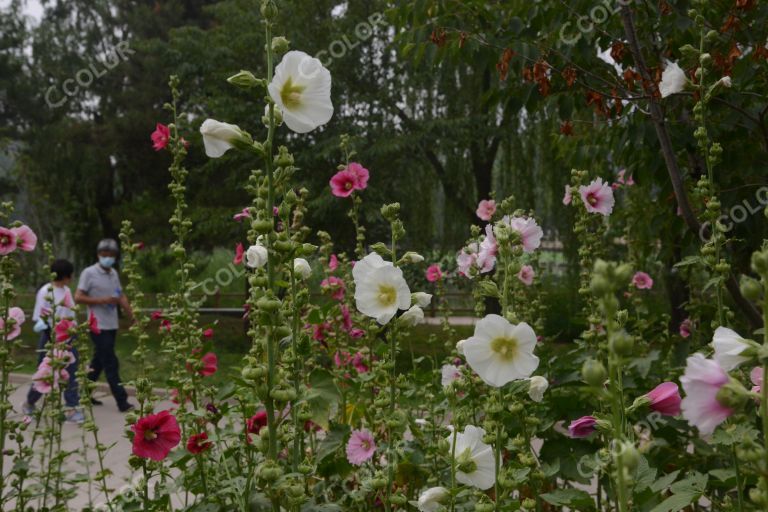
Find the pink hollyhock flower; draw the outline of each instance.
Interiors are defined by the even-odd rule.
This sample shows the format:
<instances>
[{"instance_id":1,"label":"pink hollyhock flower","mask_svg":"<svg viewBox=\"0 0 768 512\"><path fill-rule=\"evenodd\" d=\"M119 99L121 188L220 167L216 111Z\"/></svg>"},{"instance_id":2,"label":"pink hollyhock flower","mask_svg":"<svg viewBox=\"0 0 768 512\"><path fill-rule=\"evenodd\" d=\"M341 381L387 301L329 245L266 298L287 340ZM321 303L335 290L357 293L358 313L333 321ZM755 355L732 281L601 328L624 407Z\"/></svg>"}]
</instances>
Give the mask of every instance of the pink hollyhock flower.
<instances>
[{"instance_id":1,"label":"pink hollyhock flower","mask_svg":"<svg viewBox=\"0 0 768 512\"><path fill-rule=\"evenodd\" d=\"M496 205L495 201L491 199L492 200L481 200L478 205L476 212L476 215L482 220L486 222L491 220L496 211Z\"/></svg>"},{"instance_id":2,"label":"pink hollyhock flower","mask_svg":"<svg viewBox=\"0 0 768 512\"><path fill-rule=\"evenodd\" d=\"M218 366L218 360L216 355L212 352L208 352L202 356L201 360L203 364L198 373L203 376L210 376L216 373Z\"/></svg>"},{"instance_id":3,"label":"pink hollyhock flower","mask_svg":"<svg viewBox=\"0 0 768 512\"><path fill-rule=\"evenodd\" d=\"M253 416L246 421L247 432L251 434L259 434L262 428L266 427L268 423L267 418L267 414L266 410L261 410L256 412Z\"/></svg>"},{"instance_id":4,"label":"pink hollyhock flower","mask_svg":"<svg viewBox=\"0 0 768 512\"><path fill-rule=\"evenodd\" d=\"M53 374L53 370L48 361L42 361L38 368L32 377L33 387L36 391L43 394L47 394L51 392L54 384L51 380L58 380L56 378L52 379L51 378Z\"/></svg>"},{"instance_id":5,"label":"pink hollyhock flower","mask_svg":"<svg viewBox=\"0 0 768 512\"><path fill-rule=\"evenodd\" d=\"M329 322L325 322L320 324L312 324L312 339L316 341L325 341L326 337L331 330L331 326Z\"/></svg>"},{"instance_id":6,"label":"pink hollyhock flower","mask_svg":"<svg viewBox=\"0 0 768 512\"><path fill-rule=\"evenodd\" d=\"M759 393L761 392L763 381L763 367L755 367L750 373L750 378L753 384L752 392Z\"/></svg>"},{"instance_id":7,"label":"pink hollyhock flower","mask_svg":"<svg viewBox=\"0 0 768 512\"><path fill-rule=\"evenodd\" d=\"M352 365L358 373L367 373L369 370L368 366L365 363L363 355L358 351L352 358L351 363Z\"/></svg>"},{"instance_id":8,"label":"pink hollyhock flower","mask_svg":"<svg viewBox=\"0 0 768 512\"><path fill-rule=\"evenodd\" d=\"M376 445L372 434L367 430L363 429L361 430L353 430L346 447L346 452L349 463L358 466L371 459L376 450Z\"/></svg>"},{"instance_id":9,"label":"pink hollyhock flower","mask_svg":"<svg viewBox=\"0 0 768 512\"><path fill-rule=\"evenodd\" d=\"M507 216L502 221L519 234L522 241L523 251L527 253L532 253L540 246L543 235L543 230L538 225L535 219L523 217L515 217L511 218Z\"/></svg>"},{"instance_id":10,"label":"pink hollyhock flower","mask_svg":"<svg viewBox=\"0 0 768 512\"><path fill-rule=\"evenodd\" d=\"M718 393L723 386L729 382L729 376L715 360L706 359L701 353L697 353L687 359L687 364L684 375L680 379L686 395L681 404L683 416L689 423L697 427L702 435L710 435L716 427L732 415L734 411L719 402L717 398Z\"/></svg>"},{"instance_id":11,"label":"pink hollyhock flower","mask_svg":"<svg viewBox=\"0 0 768 512\"><path fill-rule=\"evenodd\" d=\"M8 332L5 337L7 341L13 340L19 336L21 332L21 327L25 320L25 316L23 310L18 307L10 307L8 313L9 320L13 320L13 322L8 322ZM0 335L2 335L6 328L6 320L0 317Z\"/></svg>"},{"instance_id":12,"label":"pink hollyhock flower","mask_svg":"<svg viewBox=\"0 0 768 512\"><path fill-rule=\"evenodd\" d=\"M568 428L570 437L575 438L582 438L587 437L591 434L596 431L597 419L591 416L585 416L571 422Z\"/></svg>"},{"instance_id":13,"label":"pink hollyhock flower","mask_svg":"<svg viewBox=\"0 0 768 512\"><path fill-rule=\"evenodd\" d=\"M171 321L167 319L162 319L160 323L160 329L165 331L169 333L172 327Z\"/></svg>"},{"instance_id":14,"label":"pink hollyhock flower","mask_svg":"<svg viewBox=\"0 0 768 512\"><path fill-rule=\"evenodd\" d=\"M211 339L214 335L214 329L210 328L208 328L203 331L203 337L209 339Z\"/></svg>"},{"instance_id":15,"label":"pink hollyhock flower","mask_svg":"<svg viewBox=\"0 0 768 512\"><path fill-rule=\"evenodd\" d=\"M443 278L443 274L441 269L438 264L433 264L428 267L426 271L425 276L428 282L435 282L439 281Z\"/></svg>"},{"instance_id":16,"label":"pink hollyhock flower","mask_svg":"<svg viewBox=\"0 0 768 512\"><path fill-rule=\"evenodd\" d=\"M90 332L96 335L100 334L100 329L97 318L96 317L92 311L90 312L89 313L89 328Z\"/></svg>"},{"instance_id":17,"label":"pink hollyhock flower","mask_svg":"<svg viewBox=\"0 0 768 512\"><path fill-rule=\"evenodd\" d=\"M11 228L11 232L15 235L18 249L29 253L35 249L37 242L37 235L27 225L23 225L15 228Z\"/></svg>"},{"instance_id":18,"label":"pink hollyhock flower","mask_svg":"<svg viewBox=\"0 0 768 512\"><path fill-rule=\"evenodd\" d=\"M188 440L186 446L187 450L191 453L196 455L201 453L209 449L213 446L212 442L208 441L208 437L206 431L201 433L192 435Z\"/></svg>"},{"instance_id":19,"label":"pink hollyhock flower","mask_svg":"<svg viewBox=\"0 0 768 512\"><path fill-rule=\"evenodd\" d=\"M345 351L337 351L334 355L334 363L337 368L341 368L347 365L351 361L352 357L349 352Z\"/></svg>"},{"instance_id":20,"label":"pink hollyhock flower","mask_svg":"<svg viewBox=\"0 0 768 512\"><path fill-rule=\"evenodd\" d=\"M157 123L155 131L151 135L151 139L153 142L153 147L155 151L159 151L167 147L170 140L170 131L168 126L161 123Z\"/></svg>"},{"instance_id":21,"label":"pink hollyhock flower","mask_svg":"<svg viewBox=\"0 0 768 512\"><path fill-rule=\"evenodd\" d=\"M338 301L343 301L345 294L345 284L343 280L335 276L330 276L321 282L321 288L325 291L329 291L332 298Z\"/></svg>"},{"instance_id":22,"label":"pink hollyhock flower","mask_svg":"<svg viewBox=\"0 0 768 512\"><path fill-rule=\"evenodd\" d=\"M564 196L562 201L563 205L570 205L572 201L572 191L570 186L569 185L565 185L565 191Z\"/></svg>"},{"instance_id":23,"label":"pink hollyhock flower","mask_svg":"<svg viewBox=\"0 0 768 512\"><path fill-rule=\"evenodd\" d=\"M337 270L339 263L338 258L335 253L330 255L328 266L330 271L332 272Z\"/></svg>"},{"instance_id":24,"label":"pink hollyhock flower","mask_svg":"<svg viewBox=\"0 0 768 512\"><path fill-rule=\"evenodd\" d=\"M471 278L471 270L476 264L478 256L477 253L479 249L479 244L473 243L461 250L457 256L456 263L457 261L457 270L460 275Z\"/></svg>"},{"instance_id":25,"label":"pink hollyhock flower","mask_svg":"<svg viewBox=\"0 0 768 512\"><path fill-rule=\"evenodd\" d=\"M251 218L250 209L247 207L242 209L242 211L237 213L233 215L233 219L238 222L240 222L247 218Z\"/></svg>"},{"instance_id":26,"label":"pink hollyhock flower","mask_svg":"<svg viewBox=\"0 0 768 512\"><path fill-rule=\"evenodd\" d=\"M62 305L67 308L73 309L75 306L74 300L71 293L69 287L65 288L65 293L64 297L62 301Z\"/></svg>"},{"instance_id":27,"label":"pink hollyhock flower","mask_svg":"<svg viewBox=\"0 0 768 512\"><path fill-rule=\"evenodd\" d=\"M617 181L613 185L613 189L619 188L622 186L632 186L635 184L634 180L632 176L626 177L626 169L620 169L617 174Z\"/></svg>"},{"instance_id":28,"label":"pink hollyhock flower","mask_svg":"<svg viewBox=\"0 0 768 512\"><path fill-rule=\"evenodd\" d=\"M163 318L163 314L162 310L156 310L151 313L151 319L154 320L158 320Z\"/></svg>"},{"instance_id":29,"label":"pink hollyhock flower","mask_svg":"<svg viewBox=\"0 0 768 512\"><path fill-rule=\"evenodd\" d=\"M57 323L54 328L56 342L64 342L68 340L73 336L72 331L75 329L76 325L71 319L64 318Z\"/></svg>"},{"instance_id":30,"label":"pink hollyhock flower","mask_svg":"<svg viewBox=\"0 0 768 512\"><path fill-rule=\"evenodd\" d=\"M176 418L167 411L162 411L156 414L152 414L139 419L131 428L134 433L132 453L139 457L159 461L165 459L172 449L179 444L181 437L180 429Z\"/></svg>"},{"instance_id":31,"label":"pink hollyhock flower","mask_svg":"<svg viewBox=\"0 0 768 512\"><path fill-rule=\"evenodd\" d=\"M645 395L650 401L649 405L651 409L664 415L675 416L679 415L681 411L681 398L677 384L673 382L665 382L660 384Z\"/></svg>"},{"instance_id":32,"label":"pink hollyhock flower","mask_svg":"<svg viewBox=\"0 0 768 512\"><path fill-rule=\"evenodd\" d=\"M680 336L684 338L688 338L691 334L692 322L690 318L686 318L686 319L682 321L679 327L679 332Z\"/></svg>"},{"instance_id":33,"label":"pink hollyhock flower","mask_svg":"<svg viewBox=\"0 0 768 512\"><path fill-rule=\"evenodd\" d=\"M493 270L496 262L496 256L498 252L498 245L493 232L492 225L486 225L486 235L480 244L480 249L477 258L476 263L481 273L487 273Z\"/></svg>"},{"instance_id":34,"label":"pink hollyhock flower","mask_svg":"<svg viewBox=\"0 0 768 512\"><path fill-rule=\"evenodd\" d=\"M363 190L367 188L367 184L369 179L369 171L360 164L355 162L352 162L347 166L346 171L350 172L355 177L355 181L354 186L355 190Z\"/></svg>"},{"instance_id":35,"label":"pink hollyhock flower","mask_svg":"<svg viewBox=\"0 0 768 512\"><path fill-rule=\"evenodd\" d=\"M444 364L441 369L441 385L444 387L448 386L460 378L461 378L461 369L459 366L452 364Z\"/></svg>"},{"instance_id":36,"label":"pink hollyhock flower","mask_svg":"<svg viewBox=\"0 0 768 512\"><path fill-rule=\"evenodd\" d=\"M242 263L245 253L245 251L242 243L238 243L236 246L235 251L235 255L233 260L233 264L238 265Z\"/></svg>"},{"instance_id":37,"label":"pink hollyhock flower","mask_svg":"<svg viewBox=\"0 0 768 512\"><path fill-rule=\"evenodd\" d=\"M654 283L653 279L646 273L641 271L637 271L634 275L632 279L632 284L638 289L651 289Z\"/></svg>"},{"instance_id":38,"label":"pink hollyhock flower","mask_svg":"<svg viewBox=\"0 0 768 512\"><path fill-rule=\"evenodd\" d=\"M533 282L535 275L534 269L529 265L523 265L517 275L518 279L526 285L530 286Z\"/></svg>"},{"instance_id":39,"label":"pink hollyhock flower","mask_svg":"<svg viewBox=\"0 0 768 512\"><path fill-rule=\"evenodd\" d=\"M332 194L337 197L349 197L355 190L355 186L357 182L357 178L355 174L347 170L343 170L338 172L331 178L330 183Z\"/></svg>"},{"instance_id":40,"label":"pink hollyhock flower","mask_svg":"<svg viewBox=\"0 0 768 512\"><path fill-rule=\"evenodd\" d=\"M579 187L579 193L587 211L591 213L599 213L605 216L610 215L614 206L615 202L612 189L607 183L603 183L602 178L597 178L588 185Z\"/></svg>"},{"instance_id":41,"label":"pink hollyhock flower","mask_svg":"<svg viewBox=\"0 0 768 512\"><path fill-rule=\"evenodd\" d=\"M17 238L13 231L4 227L0 227L0 255L6 255L12 252L16 249L17 243Z\"/></svg>"},{"instance_id":42,"label":"pink hollyhock flower","mask_svg":"<svg viewBox=\"0 0 768 512\"><path fill-rule=\"evenodd\" d=\"M365 331L361 329L357 328L354 328L349 331L350 338L357 339L364 337L365 335Z\"/></svg>"}]
</instances>

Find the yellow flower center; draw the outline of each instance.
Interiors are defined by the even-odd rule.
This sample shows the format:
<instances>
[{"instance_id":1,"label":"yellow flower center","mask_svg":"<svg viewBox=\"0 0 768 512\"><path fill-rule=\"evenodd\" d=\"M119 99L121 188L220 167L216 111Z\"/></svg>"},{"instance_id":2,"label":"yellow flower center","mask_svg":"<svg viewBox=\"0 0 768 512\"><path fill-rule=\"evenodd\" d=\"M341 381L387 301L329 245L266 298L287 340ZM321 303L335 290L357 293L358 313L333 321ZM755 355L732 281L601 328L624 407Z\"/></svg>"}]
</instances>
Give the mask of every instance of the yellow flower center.
<instances>
[{"instance_id":1,"label":"yellow flower center","mask_svg":"<svg viewBox=\"0 0 768 512\"><path fill-rule=\"evenodd\" d=\"M394 305L396 301L397 297L397 291L393 286L389 285L383 285L383 284L379 286L379 294L378 299L381 305L386 307Z\"/></svg>"},{"instance_id":2,"label":"yellow flower center","mask_svg":"<svg viewBox=\"0 0 768 512\"><path fill-rule=\"evenodd\" d=\"M516 357L518 350L518 342L515 338L507 337L500 337L492 340L491 343L491 350L500 357L503 361L510 361Z\"/></svg>"},{"instance_id":3,"label":"yellow flower center","mask_svg":"<svg viewBox=\"0 0 768 512\"><path fill-rule=\"evenodd\" d=\"M144 432L144 436L145 440L149 440L149 441L153 440L157 438L157 435L155 431L151 430L147 430Z\"/></svg>"},{"instance_id":4,"label":"yellow flower center","mask_svg":"<svg viewBox=\"0 0 768 512\"><path fill-rule=\"evenodd\" d=\"M282 101L285 107L289 109L298 107L301 103L301 94L305 88L304 86L294 85L290 76L283 86L281 92L280 91Z\"/></svg>"}]
</instances>

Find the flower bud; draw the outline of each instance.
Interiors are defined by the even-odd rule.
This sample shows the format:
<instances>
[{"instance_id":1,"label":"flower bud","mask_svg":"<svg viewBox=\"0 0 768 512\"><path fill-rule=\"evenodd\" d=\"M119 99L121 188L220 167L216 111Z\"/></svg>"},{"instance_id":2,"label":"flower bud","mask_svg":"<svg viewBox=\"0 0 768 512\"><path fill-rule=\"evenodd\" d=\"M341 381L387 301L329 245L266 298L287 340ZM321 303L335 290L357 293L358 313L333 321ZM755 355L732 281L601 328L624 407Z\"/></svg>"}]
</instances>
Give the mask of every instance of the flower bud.
<instances>
[{"instance_id":1,"label":"flower bud","mask_svg":"<svg viewBox=\"0 0 768 512\"><path fill-rule=\"evenodd\" d=\"M634 346L634 338L625 331L621 331L613 334L609 342L609 349L615 354L621 356L626 356L632 353Z\"/></svg>"},{"instance_id":2,"label":"flower bud","mask_svg":"<svg viewBox=\"0 0 768 512\"><path fill-rule=\"evenodd\" d=\"M740 290L743 296L749 300L754 301L758 301L762 294L762 287L758 281L748 276L742 275L740 281Z\"/></svg>"},{"instance_id":3,"label":"flower bud","mask_svg":"<svg viewBox=\"0 0 768 512\"><path fill-rule=\"evenodd\" d=\"M258 86L264 85L264 81L258 79L249 71L245 70L241 70L240 72L227 78L227 82L236 86L247 89L252 88Z\"/></svg>"},{"instance_id":4,"label":"flower bud","mask_svg":"<svg viewBox=\"0 0 768 512\"><path fill-rule=\"evenodd\" d=\"M601 387L605 381L607 375L607 371L601 362L594 359L589 359L583 364L582 371L582 379L591 386L597 387Z\"/></svg>"},{"instance_id":5,"label":"flower bud","mask_svg":"<svg viewBox=\"0 0 768 512\"><path fill-rule=\"evenodd\" d=\"M272 37L271 46L272 50L277 54L285 53L289 50L290 46L289 40L282 36Z\"/></svg>"}]
</instances>

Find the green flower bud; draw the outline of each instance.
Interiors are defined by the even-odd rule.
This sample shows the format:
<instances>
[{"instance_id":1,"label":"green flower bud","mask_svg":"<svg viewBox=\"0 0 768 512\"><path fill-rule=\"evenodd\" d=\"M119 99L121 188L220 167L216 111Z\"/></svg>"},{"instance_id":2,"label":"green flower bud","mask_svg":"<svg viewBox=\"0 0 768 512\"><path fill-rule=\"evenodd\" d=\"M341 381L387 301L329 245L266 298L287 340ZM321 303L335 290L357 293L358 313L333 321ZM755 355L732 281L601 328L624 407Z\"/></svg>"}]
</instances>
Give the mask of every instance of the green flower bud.
<instances>
[{"instance_id":1,"label":"green flower bud","mask_svg":"<svg viewBox=\"0 0 768 512\"><path fill-rule=\"evenodd\" d=\"M604 366L601 362L594 359L589 359L582 365L582 379L589 385L595 387L600 387L604 384L607 374L607 372Z\"/></svg>"},{"instance_id":2,"label":"green flower bud","mask_svg":"<svg viewBox=\"0 0 768 512\"><path fill-rule=\"evenodd\" d=\"M264 85L264 81L256 78L250 71L242 70L240 72L227 78L227 82L236 86L246 89Z\"/></svg>"},{"instance_id":3,"label":"green flower bud","mask_svg":"<svg viewBox=\"0 0 768 512\"><path fill-rule=\"evenodd\" d=\"M740 289L743 296L749 300L754 301L758 301L762 294L762 287L760 283L755 279L745 275L742 275L740 282Z\"/></svg>"},{"instance_id":4,"label":"green flower bud","mask_svg":"<svg viewBox=\"0 0 768 512\"><path fill-rule=\"evenodd\" d=\"M271 43L271 47L273 51L277 54L281 54L286 52L290 49L290 44L289 40L282 36L273 37Z\"/></svg>"},{"instance_id":5,"label":"green flower bud","mask_svg":"<svg viewBox=\"0 0 768 512\"><path fill-rule=\"evenodd\" d=\"M609 342L609 347L614 354L621 356L631 355L634 347L634 338L625 331L621 331L613 334Z\"/></svg>"}]
</instances>

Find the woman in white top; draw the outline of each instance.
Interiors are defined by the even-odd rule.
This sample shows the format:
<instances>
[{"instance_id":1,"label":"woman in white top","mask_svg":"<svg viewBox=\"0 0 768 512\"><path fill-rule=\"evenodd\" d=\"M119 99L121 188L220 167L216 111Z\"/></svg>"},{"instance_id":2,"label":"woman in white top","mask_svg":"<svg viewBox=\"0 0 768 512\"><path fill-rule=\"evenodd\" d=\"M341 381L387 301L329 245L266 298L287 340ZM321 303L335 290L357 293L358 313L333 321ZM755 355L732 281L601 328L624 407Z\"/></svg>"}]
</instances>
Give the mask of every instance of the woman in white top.
<instances>
[{"instance_id":1,"label":"woman in white top","mask_svg":"<svg viewBox=\"0 0 768 512\"><path fill-rule=\"evenodd\" d=\"M40 337L38 345L38 366L46 355L46 346L50 340L52 331L56 322L64 318L75 319L73 296L69 287L74 271L72 263L66 260L61 259L53 262L51 266L51 271L55 276L53 281L42 286L37 293L32 318L35 323L34 330L40 333ZM74 356L74 360L66 369L69 375L68 385L64 393L65 406L69 409L66 414L66 421L72 423L83 423L85 419L83 413L79 409L79 393L76 374L80 357L75 347L70 345L71 340L67 340L67 349L71 351ZM32 414L35 410L35 405L42 395L33 385L28 392L27 401L22 407L24 414Z\"/></svg>"}]
</instances>

